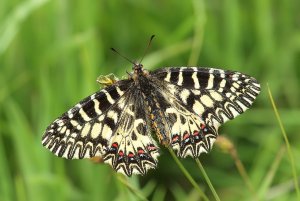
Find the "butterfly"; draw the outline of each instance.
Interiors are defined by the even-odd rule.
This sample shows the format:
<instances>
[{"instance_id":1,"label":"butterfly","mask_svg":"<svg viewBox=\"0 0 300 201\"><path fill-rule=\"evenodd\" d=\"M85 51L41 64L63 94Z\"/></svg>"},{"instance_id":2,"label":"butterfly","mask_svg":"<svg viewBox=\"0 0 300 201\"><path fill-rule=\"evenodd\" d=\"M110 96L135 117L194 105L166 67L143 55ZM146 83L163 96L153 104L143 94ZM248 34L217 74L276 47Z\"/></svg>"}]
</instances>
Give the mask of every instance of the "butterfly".
<instances>
[{"instance_id":1,"label":"butterfly","mask_svg":"<svg viewBox=\"0 0 300 201\"><path fill-rule=\"evenodd\" d=\"M156 168L159 154L159 144L174 149L179 157L191 156L196 158L202 153L209 153L218 134L218 128L224 123L238 116L250 107L260 91L260 85L255 78L235 71L224 70L212 68L190 67L167 67L152 71L145 70L141 63L134 63L132 72L128 74L128 78L122 80L106 77L101 77L106 86L101 90L85 98L59 117L47 127L42 138L42 144L57 156L69 159L77 159L99 157L106 163L112 166L115 170L128 176L135 174L146 174L149 169Z\"/></svg>"}]
</instances>

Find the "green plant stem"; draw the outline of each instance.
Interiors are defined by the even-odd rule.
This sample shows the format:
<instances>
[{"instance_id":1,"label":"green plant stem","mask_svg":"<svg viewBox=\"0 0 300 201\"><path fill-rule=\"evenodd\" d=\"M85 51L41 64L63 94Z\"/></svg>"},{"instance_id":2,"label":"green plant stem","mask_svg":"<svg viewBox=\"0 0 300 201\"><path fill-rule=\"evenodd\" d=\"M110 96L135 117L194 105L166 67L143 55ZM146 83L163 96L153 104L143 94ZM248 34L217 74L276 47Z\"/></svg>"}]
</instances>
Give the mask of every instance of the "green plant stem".
<instances>
[{"instance_id":1,"label":"green plant stem","mask_svg":"<svg viewBox=\"0 0 300 201\"><path fill-rule=\"evenodd\" d=\"M279 149L269 170L267 173L267 174L262 181L263 181L261 185L260 186L257 199L255 200L262 200L266 199L266 193L267 191L270 187L273 181L283 156L284 156L285 150L286 150L284 145L282 145L280 149Z\"/></svg>"},{"instance_id":2,"label":"green plant stem","mask_svg":"<svg viewBox=\"0 0 300 201\"><path fill-rule=\"evenodd\" d=\"M122 183L133 193L141 200L146 201L149 200L141 194L142 193L130 184L128 182L123 175L118 175L116 176L118 180Z\"/></svg>"},{"instance_id":3,"label":"green plant stem","mask_svg":"<svg viewBox=\"0 0 300 201\"><path fill-rule=\"evenodd\" d=\"M237 169L244 181L249 190L254 196L255 198L256 194L256 193L252 184L250 180L246 170L243 164L239 158L239 157L235 148L233 149L235 150L230 151L231 156L235 162L235 164L237 168Z\"/></svg>"},{"instance_id":4,"label":"green plant stem","mask_svg":"<svg viewBox=\"0 0 300 201\"><path fill-rule=\"evenodd\" d=\"M199 159L197 157L196 162L205 179L209 187L210 188L213 195L215 199L215 200L220 201L220 199L210 180L207 174L206 173L206 172Z\"/></svg>"},{"instance_id":5,"label":"green plant stem","mask_svg":"<svg viewBox=\"0 0 300 201\"><path fill-rule=\"evenodd\" d=\"M194 13L195 17L194 28L194 34L191 48L191 52L190 57L188 63L188 65L192 66L197 64L201 50L203 42L203 38L204 34L206 20L205 5L205 1L203 0L194 0L193 3Z\"/></svg>"},{"instance_id":6,"label":"green plant stem","mask_svg":"<svg viewBox=\"0 0 300 201\"><path fill-rule=\"evenodd\" d=\"M170 148L168 148L169 151L174 160L183 173L189 181L194 187L198 192L199 194L204 200L209 201L208 197L203 193L205 192L203 192L195 181L185 168L179 160L172 149Z\"/></svg>"},{"instance_id":7,"label":"green plant stem","mask_svg":"<svg viewBox=\"0 0 300 201\"><path fill-rule=\"evenodd\" d=\"M300 194L298 180L294 158L292 153L289 141L285 130L282 122L278 111L273 98L272 95L271 91L269 87L269 85L267 85L268 89L269 97L273 107L275 114L281 130L283 137L284 138L287 149L288 154L291 165L291 167L294 179L294 183L297 194L298 200L300 200Z\"/></svg>"}]
</instances>

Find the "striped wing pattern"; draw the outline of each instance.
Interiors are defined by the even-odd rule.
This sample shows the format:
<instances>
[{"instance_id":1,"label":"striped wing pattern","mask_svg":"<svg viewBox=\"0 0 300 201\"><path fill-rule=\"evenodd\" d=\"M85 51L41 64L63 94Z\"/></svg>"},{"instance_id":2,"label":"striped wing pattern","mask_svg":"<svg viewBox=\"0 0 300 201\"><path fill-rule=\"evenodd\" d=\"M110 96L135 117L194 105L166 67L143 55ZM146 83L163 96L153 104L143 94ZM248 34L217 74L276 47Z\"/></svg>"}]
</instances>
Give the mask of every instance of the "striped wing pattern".
<instances>
[{"instance_id":1,"label":"striped wing pattern","mask_svg":"<svg viewBox=\"0 0 300 201\"><path fill-rule=\"evenodd\" d=\"M188 156L197 157L204 152L209 152L218 134L218 129L220 125L234 118L249 108L260 91L260 85L254 78L238 72L221 70L212 68L184 67L176 68L172 67L157 70L134 79L116 80L103 89L86 98L55 120L46 130L42 139L42 144L57 156L69 159L75 159L90 158L96 156L100 157L117 171L129 176L133 174L145 174L150 168L156 168L159 148L151 134L151 130L155 133L159 142L176 150L179 157L184 157Z\"/></svg>"},{"instance_id":2,"label":"striped wing pattern","mask_svg":"<svg viewBox=\"0 0 300 201\"><path fill-rule=\"evenodd\" d=\"M260 86L254 78L238 72L221 70L212 68L182 67L180 68L165 68L152 72L152 76L156 79L155 82L160 84L162 93L166 93L171 106L166 109L166 113L174 116L170 128L170 133L171 145L173 149L177 150L178 156L185 157L189 155L197 158L201 152L209 152L218 134L218 129L220 125L234 118L249 108L260 91Z\"/></svg>"},{"instance_id":3,"label":"striped wing pattern","mask_svg":"<svg viewBox=\"0 0 300 201\"><path fill-rule=\"evenodd\" d=\"M155 141L151 136L147 115L145 108L144 102L140 93L141 91L133 90L125 97L129 100L121 104L124 105L123 111L119 117L117 125L118 125L113 132L114 133L110 140L110 149L108 149L104 156L104 161L109 164L117 171L127 175L131 175L132 173L139 174L144 174L151 168L155 168L157 164L158 148Z\"/></svg>"},{"instance_id":4,"label":"striped wing pattern","mask_svg":"<svg viewBox=\"0 0 300 201\"><path fill-rule=\"evenodd\" d=\"M124 102L124 94L126 94L129 87L130 83L124 83L117 86L111 86L100 91L84 99L58 118L51 124L47 128L42 139L42 144L47 148L51 150L55 155L69 159L77 159L88 158L94 156L103 156L109 145L109 139L112 134L112 130L116 127L116 119L120 114L125 105L117 104Z\"/></svg>"},{"instance_id":5,"label":"striped wing pattern","mask_svg":"<svg viewBox=\"0 0 300 201\"><path fill-rule=\"evenodd\" d=\"M117 171L127 175L134 173L139 174L145 174L149 168L155 168L157 163L158 149L156 143L150 135L150 131L147 127L146 116L142 99L134 99L139 96L132 91L131 83L127 81L123 81L108 87L86 98L72 108L54 121L46 130L42 139L42 144L57 156L69 159L76 159L89 158L98 156L104 159L104 162L109 164Z\"/></svg>"}]
</instances>

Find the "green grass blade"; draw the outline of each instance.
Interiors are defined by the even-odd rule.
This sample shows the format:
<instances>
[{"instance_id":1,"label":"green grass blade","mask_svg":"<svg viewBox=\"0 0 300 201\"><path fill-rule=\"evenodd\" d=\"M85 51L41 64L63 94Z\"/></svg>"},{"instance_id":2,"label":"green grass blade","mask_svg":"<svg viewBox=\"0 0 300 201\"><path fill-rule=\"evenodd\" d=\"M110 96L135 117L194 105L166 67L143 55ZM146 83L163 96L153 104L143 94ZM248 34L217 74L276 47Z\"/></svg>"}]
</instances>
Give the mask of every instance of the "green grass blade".
<instances>
[{"instance_id":1,"label":"green grass blade","mask_svg":"<svg viewBox=\"0 0 300 201\"><path fill-rule=\"evenodd\" d=\"M0 194L3 200L13 200L13 185L14 187L13 181L11 177L11 171L9 168L8 163L8 159L6 156L7 153L5 152L3 140L1 135L2 135L1 129L0 131L0 172L0 177L1 175L0 184ZM3 126L2 124L1 126Z\"/></svg>"},{"instance_id":2,"label":"green grass blade","mask_svg":"<svg viewBox=\"0 0 300 201\"><path fill-rule=\"evenodd\" d=\"M220 201L220 199L217 193L210 180L207 174L206 173L206 172L199 159L197 157L196 162L197 164L207 183L215 199L215 200Z\"/></svg>"},{"instance_id":3,"label":"green grass blade","mask_svg":"<svg viewBox=\"0 0 300 201\"><path fill-rule=\"evenodd\" d=\"M209 200L208 198L200 188L198 185L189 173L182 164L177 157L174 152L171 148L168 148L169 151L172 157L180 169L189 181L194 187L198 192L200 196L201 197L205 200L207 201Z\"/></svg>"},{"instance_id":4,"label":"green grass blade","mask_svg":"<svg viewBox=\"0 0 300 201\"><path fill-rule=\"evenodd\" d=\"M6 50L17 34L18 33L22 23L29 15L41 6L48 2L50 0L33 0L29 1L25 1L19 4L15 10L9 15L7 17L2 24L2 26L0 23L0 54L1 54L6 51Z\"/></svg>"},{"instance_id":5,"label":"green grass blade","mask_svg":"<svg viewBox=\"0 0 300 201\"><path fill-rule=\"evenodd\" d=\"M195 19L194 26L194 35L192 44L192 48L190 57L188 63L189 66L193 66L197 64L200 53L202 46L203 41L204 31L206 20L205 8L205 4L203 0L194 0L193 3Z\"/></svg>"},{"instance_id":6,"label":"green grass blade","mask_svg":"<svg viewBox=\"0 0 300 201\"><path fill-rule=\"evenodd\" d=\"M116 176L118 180L119 181L127 187L134 195L141 200L146 201L148 200L139 190L128 182L128 178L126 181L126 177L122 175L116 175Z\"/></svg>"},{"instance_id":7,"label":"green grass blade","mask_svg":"<svg viewBox=\"0 0 300 201\"><path fill-rule=\"evenodd\" d=\"M261 200L265 199L265 197L266 193L270 186L274 178L275 174L277 171L280 163L282 159L285 152L285 150L283 146L282 146L277 153L272 164L268 173L262 181L263 181L261 187L260 185L259 191L257 194L258 199Z\"/></svg>"},{"instance_id":8,"label":"green grass blade","mask_svg":"<svg viewBox=\"0 0 300 201\"><path fill-rule=\"evenodd\" d=\"M293 173L295 189L297 193L298 200L300 200L300 193L299 188L298 177L297 175L295 162L292 151L291 150L290 144L288 139L287 134L284 127L282 122L278 111L274 100L270 89L268 84L268 89L269 97L273 107L275 114L281 130L283 137L284 138L287 149L288 154L291 165L292 175Z\"/></svg>"}]
</instances>

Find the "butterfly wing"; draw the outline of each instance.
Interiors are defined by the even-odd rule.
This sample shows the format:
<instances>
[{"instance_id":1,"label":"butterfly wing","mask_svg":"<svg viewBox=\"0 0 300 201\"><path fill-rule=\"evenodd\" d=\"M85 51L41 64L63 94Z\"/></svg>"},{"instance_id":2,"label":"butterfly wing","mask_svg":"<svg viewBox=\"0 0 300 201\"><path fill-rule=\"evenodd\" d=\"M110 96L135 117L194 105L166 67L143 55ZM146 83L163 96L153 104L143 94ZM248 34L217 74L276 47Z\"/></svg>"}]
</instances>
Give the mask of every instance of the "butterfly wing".
<instances>
[{"instance_id":1,"label":"butterfly wing","mask_svg":"<svg viewBox=\"0 0 300 201\"><path fill-rule=\"evenodd\" d=\"M61 116L48 126L42 138L42 144L56 155L62 157L69 159L73 159L90 158L96 156L103 158L105 162L110 164L114 169L127 175L134 173L144 173L150 168L155 168L158 154L158 149L155 143L147 132L147 122L144 121L146 113L139 109L141 103L137 105L134 100L132 90L134 89L133 84L130 80L122 80L97 92L83 100ZM143 144L137 141L143 139Z\"/></svg>"},{"instance_id":2,"label":"butterfly wing","mask_svg":"<svg viewBox=\"0 0 300 201\"><path fill-rule=\"evenodd\" d=\"M116 85L113 85L103 89L90 96L89 96L81 101L58 118L51 124L47 128L42 138L42 144L47 148L51 150L55 155L69 159L74 159L89 158L95 156L103 156L108 146L109 139L111 138L112 132L117 126L115 118L121 113L122 107L116 107L118 102L126 97L126 95L130 87L130 82L120 82Z\"/></svg>"},{"instance_id":3,"label":"butterfly wing","mask_svg":"<svg viewBox=\"0 0 300 201\"><path fill-rule=\"evenodd\" d=\"M104 157L104 161L112 166L116 171L121 172L129 176L134 173L135 174L145 174L148 170L157 166L158 148L155 141L151 136L151 131L149 125L146 106L143 104L145 103L142 98L141 91L134 88L128 96L128 101L124 102L125 106L121 115L118 122L118 126L114 132L115 134L110 141L111 146L108 150Z\"/></svg>"},{"instance_id":4,"label":"butterfly wing","mask_svg":"<svg viewBox=\"0 0 300 201\"><path fill-rule=\"evenodd\" d=\"M166 116L174 121L169 121L170 127L170 137L173 148L178 151L178 155L184 157L191 155L195 157L199 156L203 152L208 152L211 148L214 141L218 134L218 129L220 125L237 116L242 113L250 107L260 91L260 85L255 79L242 73L211 68L185 67L179 68L167 68L156 70L151 73L153 83L157 83L157 88L165 97L165 101L169 102L170 107L164 108ZM171 113L172 118L168 117Z\"/></svg>"}]
</instances>

